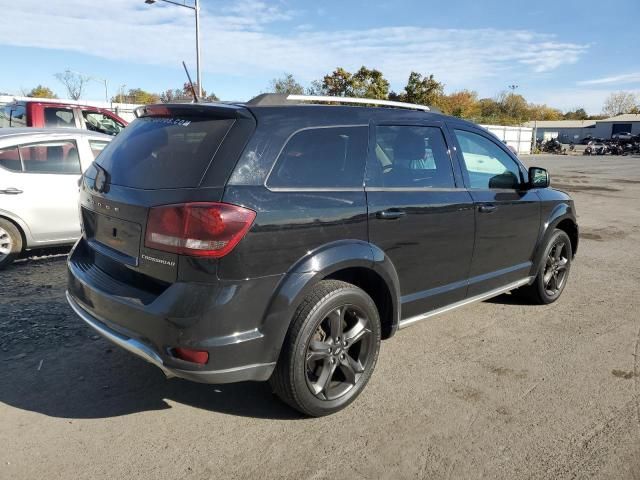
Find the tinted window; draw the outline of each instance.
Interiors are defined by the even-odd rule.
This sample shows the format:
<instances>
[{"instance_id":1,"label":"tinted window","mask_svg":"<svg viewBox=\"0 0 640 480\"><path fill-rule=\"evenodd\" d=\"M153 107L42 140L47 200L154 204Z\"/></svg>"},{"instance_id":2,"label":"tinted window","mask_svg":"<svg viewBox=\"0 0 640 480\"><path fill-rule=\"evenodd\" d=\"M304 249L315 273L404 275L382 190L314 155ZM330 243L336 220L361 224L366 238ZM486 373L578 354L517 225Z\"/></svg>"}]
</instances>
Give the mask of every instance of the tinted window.
<instances>
[{"instance_id":1,"label":"tinted window","mask_svg":"<svg viewBox=\"0 0 640 480\"><path fill-rule=\"evenodd\" d=\"M451 161L442 131L436 127L408 126L377 126L376 130L375 153L367 172L368 177L367 184L371 186L384 187L415 187L451 188L455 186Z\"/></svg>"},{"instance_id":2,"label":"tinted window","mask_svg":"<svg viewBox=\"0 0 640 480\"><path fill-rule=\"evenodd\" d=\"M73 111L71 109L55 107L48 107L44 109L45 127L60 128L76 128Z\"/></svg>"},{"instance_id":3,"label":"tinted window","mask_svg":"<svg viewBox=\"0 0 640 480\"><path fill-rule=\"evenodd\" d=\"M291 137L280 154L267 183L271 187L302 188L353 188L362 187L368 140L368 127L333 127L302 130Z\"/></svg>"},{"instance_id":4,"label":"tinted window","mask_svg":"<svg viewBox=\"0 0 640 480\"><path fill-rule=\"evenodd\" d=\"M517 188L521 182L520 170L517 164L505 151L492 141L482 135L460 130L455 130L456 137L460 145L465 166L469 176L470 187L476 189Z\"/></svg>"},{"instance_id":5,"label":"tinted window","mask_svg":"<svg viewBox=\"0 0 640 480\"><path fill-rule=\"evenodd\" d=\"M21 171L22 169L18 149L17 147L10 147L8 148L0 149L0 166L10 170L17 171Z\"/></svg>"},{"instance_id":6,"label":"tinted window","mask_svg":"<svg viewBox=\"0 0 640 480\"><path fill-rule=\"evenodd\" d=\"M135 120L104 149L96 161L101 166L109 173L112 184L145 189L176 188L193 187L198 186L215 153L235 120L192 117L184 118L170 117L144 117ZM92 168L87 174L90 179L95 173Z\"/></svg>"},{"instance_id":7,"label":"tinted window","mask_svg":"<svg viewBox=\"0 0 640 480\"><path fill-rule=\"evenodd\" d=\"M124 127L124 125L108 116L102 113L90 111L82 111L86 126L88 130L94 131L110 135L117 135Z\"/></svg>"},{"instance_id":8,"label":"tinted window","mask_svg":"<svg viewBox=\"0 0 640 480\"><path fill-rule=\"evenodd\" d=\"M90 149L91 149L93 156L94 160L101 153L108 144L110 142L99 140L89 140Z\"/></svg>"},{"instance_id":9,"label":"tinted window","mask_svg":"<svg viewBox=\"0 0 640 480\"><path fill-rule=\"evenodd\" d=\"M81 174L81 169L77 146L75 141L67 140L61 141L54 141L20 146L19 149L25 172L33 173Z\"/></svg>"}]
</instances>

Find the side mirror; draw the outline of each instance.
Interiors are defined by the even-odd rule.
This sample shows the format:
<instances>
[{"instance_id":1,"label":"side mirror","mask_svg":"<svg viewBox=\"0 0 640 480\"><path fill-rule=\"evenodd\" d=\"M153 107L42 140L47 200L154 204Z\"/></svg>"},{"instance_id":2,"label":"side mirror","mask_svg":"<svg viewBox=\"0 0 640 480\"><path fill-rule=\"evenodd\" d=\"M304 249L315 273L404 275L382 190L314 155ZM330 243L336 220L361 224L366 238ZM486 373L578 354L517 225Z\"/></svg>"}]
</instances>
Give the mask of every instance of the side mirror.
<instances>
[{"instance_id":1,"label":"side mirror","mask_svg":"<svg viewBox=\"0 0 640 480\"><path fill-rule=\"evenodd\" d=\"M532 167L528 169L529 177L529 183L531 188L545 188L549 187L550 183L550 179L548 171L546 169L538 167Z\"/></svg>"}]
</instances>

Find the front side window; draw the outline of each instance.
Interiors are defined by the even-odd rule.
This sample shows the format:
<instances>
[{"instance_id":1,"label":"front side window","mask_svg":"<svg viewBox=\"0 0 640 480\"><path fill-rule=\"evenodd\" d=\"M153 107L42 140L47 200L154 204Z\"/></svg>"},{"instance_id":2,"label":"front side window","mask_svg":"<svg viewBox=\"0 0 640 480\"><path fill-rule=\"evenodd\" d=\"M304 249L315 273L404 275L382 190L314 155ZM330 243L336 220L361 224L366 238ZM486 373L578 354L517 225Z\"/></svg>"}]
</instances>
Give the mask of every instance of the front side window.
<instances>
[{"instance_id":1,"label":"front side window","mask_svg":"<svg viewBox=\"0 0 640 480\"><path fill-rule=\"evenodd\" d=\"M432 188L451 188L455 187L451 161L442 131L437 127L415 126L376 126L375 155L371 155L371 160L367 172L367 185L377 187Z\"/></svg>"},{"instance_id":2,"label":"front side window","mask_svg":"<svg viewBox=\"0 0 640 480\"><path fill-rule=\"evenodd\" d=\"M93 155L94 161L102 151L107 146L109 142L104 141L100 140L89 140L90 149L91 149Z\"/></svg>"},{"instance_id":3,"label":"front side window","mask_svg":"<svg viewBox=\"0 0 640 480\"><path fill-rule=\"evenodd\" d=\"M46 107L44 109L45 127L50 128L76 128L73 111L67 108L53 107Z\"/></svg>"},{"instance_id":4,"label":"front side window","mask_svg":"<svg viewBox=\"0 0 640 480\"><path fill-rule=\"evenodd\" d=\"M84 118L86 126L88 130L94 131L110 135L117 135L124 127L124 125L112 118L100 112L82 110L82 114Z\"/></svg>"},{"instance_id":5,"label":"front side window","mask_svg":"<svg viewBox=\"0 0 640 480\"><path fill-rule=\"evenodd\" d=\"M80 161L76 142L72 140L61 140L25 145L19 147L20 155L24 168L24 172L31 173L74 174L80 174L81 170Z\"/></svg>"},{"instance_id":6,"label":"front side window","mask_svg":"<svg viewBox=\"0 0 640 480\"><path fill-rule=\"evenodd\" d=\"M362 187L368 140L368 127L333 127L329 128L316 128L299 131L291 137L280 154L267 182L268 187L283 188L355 188Z\"/></svg>"},{"instance_id":7,"label":"front side window","mask_svg":"<svg viewBox=\"0 0 640 480\"><path fill-rule=\"evenodd\" d=\"M455 130L456 137L460 146L465 166L468 173L471 189L517 189L521 184L521 174L518 165L508 154L492 141L481 135L462 130Z\"/></svg>"},{"instance_id":8,"label":"front side window","mask_svg":"<svg viewBox=\"0 0 640 480\"><path fill-rule=\"evenodd\" d=\"M20 172L22 169L19 153L17 147L10 147L6 148L0 149L0 167L10 170Z\"/></svg>"}]
</instances>

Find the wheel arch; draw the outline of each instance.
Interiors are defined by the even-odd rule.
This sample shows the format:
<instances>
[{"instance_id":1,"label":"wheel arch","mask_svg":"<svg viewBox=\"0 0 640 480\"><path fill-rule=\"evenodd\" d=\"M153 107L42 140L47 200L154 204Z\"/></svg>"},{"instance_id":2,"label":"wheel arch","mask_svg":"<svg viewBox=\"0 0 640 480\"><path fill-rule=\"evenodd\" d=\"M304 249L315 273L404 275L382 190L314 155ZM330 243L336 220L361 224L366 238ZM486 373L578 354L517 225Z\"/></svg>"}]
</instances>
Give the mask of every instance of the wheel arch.
<instances>
[{"instance_id":1,"label":"wheel arch","mask_svg":"<svg viewBox=\"0 0 640 480\"><path fill-rule=\"evenodd\" d=\"M28 243L29 237L27 237L28 230L25 224L15 217L11 215L6 214L4 211L0 211L0 218L5 220L9 222L14 225L20 234L22 242L22 252L28 248L29 241Z\"/></svg>"},{"instance_id":2,"label":"wheel arch","mask_svg":"<svg viewBox=\"0 0 640 480\"><path fill-rule=\"evenodd\" d=\"M381 250L365 241L357 240L346 240L327 244L307 254L294 265L283 277L279 283L264 316L261 329L264 334L273 338L272 349L272 358L277 358L298 306L318 282L327 279L342 280L360 287L371 296L378 308L383 330L383 338L390 338L397 331L400 314L399 298L400 294L398 277L394 266Z\"/></svg>"},{"instance_id":3,"label":"wheel arch","mask_svg":"<svg viewBox=\"0 0 640 480\"><path fill-rule=\"evenodd\" d=\"M579 229L572 206L568 203L562 203L556 205L544 222L534 256L532 264L531 276L535 276L538 270L543 257L545 248L551 236L557 228L567 233L571 242L572 252L572 256L575 257L578 248L579 238Z\"/></svg>"}]
</instances>

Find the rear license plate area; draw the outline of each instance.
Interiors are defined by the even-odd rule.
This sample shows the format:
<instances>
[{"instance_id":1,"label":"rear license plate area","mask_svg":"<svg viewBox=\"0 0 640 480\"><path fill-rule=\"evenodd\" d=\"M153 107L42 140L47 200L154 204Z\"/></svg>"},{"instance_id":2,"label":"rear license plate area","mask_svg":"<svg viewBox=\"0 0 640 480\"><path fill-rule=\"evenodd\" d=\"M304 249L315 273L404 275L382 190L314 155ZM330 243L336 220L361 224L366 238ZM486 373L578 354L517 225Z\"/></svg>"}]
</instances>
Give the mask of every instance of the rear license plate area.
<instances>
[{"instance_id":1,"label":"rear license plate area","mask_svg":"<svg viewBox=\"0 0 640 480\"><path fill-rule=\"evenodd\" d=\"M82 210L84 228L86 237L91 247L117 260L127 264L137 266L140 248L141 232L141 225L128 221L97 213L84 208Z\"/></svg>"}]
</instances>

